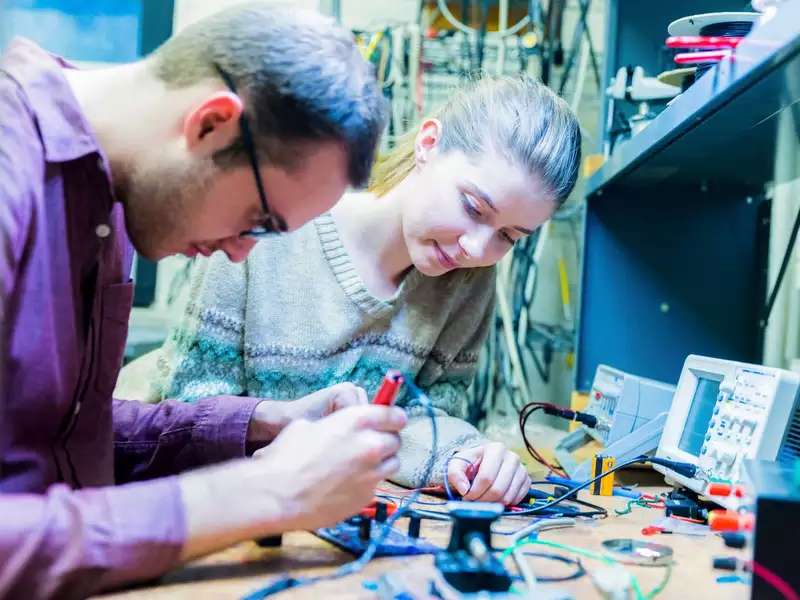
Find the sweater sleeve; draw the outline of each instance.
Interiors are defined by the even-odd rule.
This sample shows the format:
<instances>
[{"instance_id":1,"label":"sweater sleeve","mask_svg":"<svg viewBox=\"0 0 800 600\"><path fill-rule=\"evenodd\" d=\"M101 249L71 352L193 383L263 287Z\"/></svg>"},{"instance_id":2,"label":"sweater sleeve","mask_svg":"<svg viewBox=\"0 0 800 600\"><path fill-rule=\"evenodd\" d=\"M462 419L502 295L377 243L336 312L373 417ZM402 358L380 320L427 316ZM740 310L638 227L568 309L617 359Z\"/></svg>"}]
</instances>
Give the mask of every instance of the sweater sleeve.
<instances>
[{"instance_id":1,"label":"sweater sleeve","mask_svg":"<svg viewBox=\"0 0 800 600\"><path fill-rule=\"evenodd\" d=\"M167 399L193 402L201 398L243 395L246 390L244 370L244 320L247 283L246 265L231 263L223 253L219 252L207 258L198 258L192 269L189 298L183 315L161 348L130 363L122 371L118 388L126 398L156 402Z\"/></svg>"},{"instance_id":2,"label":"sweater sleeve","mask_svg":"<svg viewBox=\"0 0 800 600\"><path fill-rule=\"evenodd\" d=\"M442 484L446 459L461 448L470 448L482 444L485 440L478 430L465 420L467 391L476 373L479 353L488 333L494 313L495 299L495 269L472 269L466 274L459 290L459 301L455 304L435 346L419 373L417 383L428 395L435 409L437 432L436 456L431 477L425 482L424 477L433 441L430 418L425 408L417 406L407 409L410 421L401 434L402 446L400 453L401 469L393 478L396 483L410 487Z\"/></svg>"}]
</instances>

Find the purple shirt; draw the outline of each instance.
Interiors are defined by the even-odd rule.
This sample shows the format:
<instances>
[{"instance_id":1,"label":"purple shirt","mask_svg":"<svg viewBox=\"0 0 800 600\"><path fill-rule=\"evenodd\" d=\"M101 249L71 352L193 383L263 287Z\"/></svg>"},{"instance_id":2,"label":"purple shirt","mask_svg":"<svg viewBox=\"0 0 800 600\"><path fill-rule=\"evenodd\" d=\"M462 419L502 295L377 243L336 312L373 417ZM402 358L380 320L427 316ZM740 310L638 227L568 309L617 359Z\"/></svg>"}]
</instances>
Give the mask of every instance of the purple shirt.
<instances>
[{"instance_id":1,"label":"purple shirt","mask_svg":"<svg viewBox=\"0 0 800 600\"><path fill-rule=\"evenodd\" d=\"M0 60L0 315L3 328L0 374L0 597L82 597L100 589L159 574L176 564L185 538L184 516L175 473L200 465L244 455L247 427L257 398L206 399L195 404L170 402L148 405L111 398L121 363L133 293L129 277L133 251L125 233L122 206L113 196L108 164L63 74L64 63L26 40L16 40Z\"/></svg>"}]
</instances>

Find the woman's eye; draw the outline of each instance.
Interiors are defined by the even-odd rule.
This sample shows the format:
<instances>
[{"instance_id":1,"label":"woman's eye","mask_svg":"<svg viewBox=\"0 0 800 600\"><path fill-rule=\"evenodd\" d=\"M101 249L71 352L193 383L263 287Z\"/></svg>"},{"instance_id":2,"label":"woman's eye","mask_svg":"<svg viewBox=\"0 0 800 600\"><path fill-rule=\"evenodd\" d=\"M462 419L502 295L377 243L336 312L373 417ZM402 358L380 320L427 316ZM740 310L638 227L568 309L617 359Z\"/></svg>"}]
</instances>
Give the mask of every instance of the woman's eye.
<instances>
[{"instance_id":1,"label":"woman's eye","mask_svg":"<svg viewBox=\"0 0 800 600\"><path fill-rule=\"evenodd\" d=\"M478 208L473 202L467 195L462 193L461 196L463 205L468 214L477 217L483 216Z\"/></svg>"}]
</instances>

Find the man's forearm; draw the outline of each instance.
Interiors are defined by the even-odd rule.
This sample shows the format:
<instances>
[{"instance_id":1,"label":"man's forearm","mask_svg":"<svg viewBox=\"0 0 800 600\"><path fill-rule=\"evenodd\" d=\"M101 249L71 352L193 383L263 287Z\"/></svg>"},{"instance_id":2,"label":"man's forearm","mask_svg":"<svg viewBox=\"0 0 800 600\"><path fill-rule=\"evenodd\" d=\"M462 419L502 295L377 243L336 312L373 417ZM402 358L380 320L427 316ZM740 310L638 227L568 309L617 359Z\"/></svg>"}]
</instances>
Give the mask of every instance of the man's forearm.
<instances>
[{"instance_id":1,"label":"man's forearm","mask_svg":"<svg viewBox=\"0 0 800 600\"><path fill-rule=\"evenodd\" d=\"M189 560L222 549L238 542L281 533L291 527L290 504L277 493L269 493L269 487L274 484L262 473L248 468L248 460L240 460L185 473L178 478L186 520L187 537L180 560Z\"/></svg>"}]
</instances>

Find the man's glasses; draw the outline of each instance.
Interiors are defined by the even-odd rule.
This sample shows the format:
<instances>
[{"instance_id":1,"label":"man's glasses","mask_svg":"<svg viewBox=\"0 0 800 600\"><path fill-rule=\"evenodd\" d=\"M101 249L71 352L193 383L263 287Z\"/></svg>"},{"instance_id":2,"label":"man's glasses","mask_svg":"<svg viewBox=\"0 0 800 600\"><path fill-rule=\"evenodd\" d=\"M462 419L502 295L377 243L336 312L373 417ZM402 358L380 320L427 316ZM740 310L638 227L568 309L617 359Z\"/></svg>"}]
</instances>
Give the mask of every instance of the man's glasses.
<instances>
[{"instance_id":1,"label":"man's glasses","mask_svg":"<svg viewBox=\"0 0 800 600\"><path fill-rule=\"evenodd\" d=\"M254 143L248 121L243 109L239 120L242 142L251 164L264 215L262 225L240 232L239 237L260 238L275 234L284 233L288 230L286 222L282 217L270 211L260 171ZM237 93L234 81L222 68L215 64L214 66L225 83L232 93Z\"/></svg>"}]
</instances>

